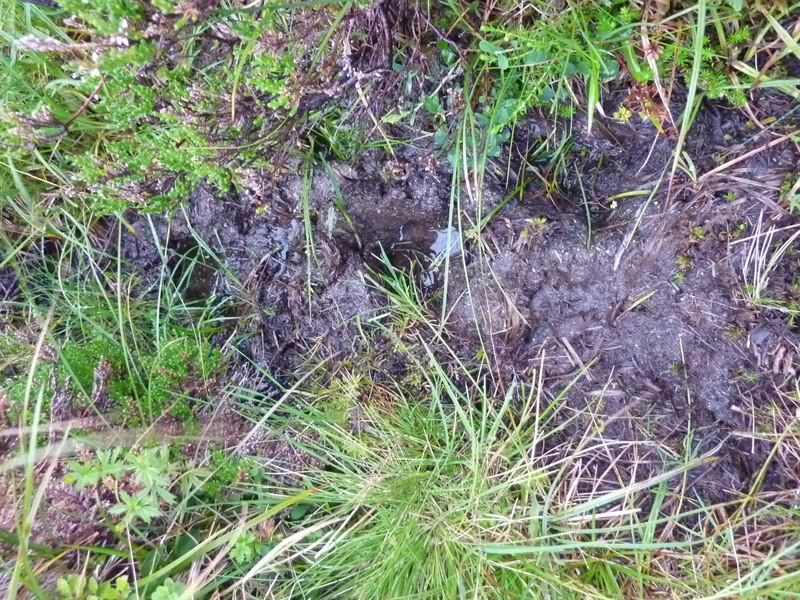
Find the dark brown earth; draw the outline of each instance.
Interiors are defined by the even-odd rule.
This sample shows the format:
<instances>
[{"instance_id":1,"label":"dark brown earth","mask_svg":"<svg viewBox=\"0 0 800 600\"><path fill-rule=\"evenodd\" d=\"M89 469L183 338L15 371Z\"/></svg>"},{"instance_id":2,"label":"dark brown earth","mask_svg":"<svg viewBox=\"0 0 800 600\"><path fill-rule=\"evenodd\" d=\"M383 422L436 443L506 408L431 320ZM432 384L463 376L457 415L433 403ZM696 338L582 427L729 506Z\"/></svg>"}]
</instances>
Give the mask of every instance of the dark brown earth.
<instances>
[{"instance_id":1,"label":"dark brown earth","mask_svg":"<svg viewBox=\"0 0 800 600\"><path fill-rule=\"evenodd\" d=\"M580 374L567 399L579 411L591 401L601 417L646 416L647 430L618 417L604 434L623 441L655 439L679 451L690 431L694 454L711 453L717 459L693 476L692 487L704 500L725 500L748 490L772 447L740 434L756 429L758 417L779 398L786 403L797 385L799 330L789 311L754 303L747 292L755 272L753 251L762 246L771 251L798 231L800 220L778 196L782 181L800 168L797 144L787 140L696 184L679 171L670 191L667 184L673 141L642 121L625 125L599 117L591 134L580 117L562 131L537 115L528 115L506 154L489 163L482 187L464 185L451 194L452 168L435 148L418 142L393 151L368 150L352 165L334 161L308 172L305 163L290 164L277 186L266 173L254 170L243 174L246 185L223 199L199 187L187 207L168 216L128 214L120 249L138 294L154 294L164 268L183 289L186 302L220 306L233 320L217 341L235 348L279 381L289 381L301 365L327 360L328 369L351 360L365 363L379 378L401 375L410 365L377 335L368 340L361 332L388 302L369 281L384 267L381 252L397 269L411 271L432 319L446 314L446 342L466 364L480 361L482 346L492 359L497 380L526 377L543 363L545 394L555 396ZM706 105L691 132L686 146L701 174L778 137L754 127L747 116L726 106ZM799 262L796 239L771 273L763 296L797 307ZM548 135L569 133L573 142L565 169L554 175L553 165L530 158L528 151ZM800 483L797 466L778 458L771 462L764 481L766 489L788 489ZM784 129L797 125L796 107L779 96L765 96L754 108L758 119L785 114ZM96 231L97 245L116 254L117 223L108 221ZM0 269L0 298L13 298L16 283L12 272ZM275 472L289 473L289 447L270 450L284 457ZM556 178L557 188L548 192L538 175ZM623 96L611 96L604 109L610 115ZM270 383L259 382L259 390L271 397ZM498 208L479 231L474 225ZM648 200L666 167L664 182Z\"/></svg>"},{"instance_id":2,"label":"dark brown earth","mask_svg":"<svg viewBox=\"0 0 800 600\"><path fill-rule=\"evenodd\" d=\"M553 130L547 121L533 116L523 123L509 153L488 166L483 190L462 185L459 195L451 195L452 167L429 146L405 146L391 155L375 149L366 151L354 166L333 162L303 178L303 164L266 194L257 171L248 175L252 186L223 199L198 188L188 208L171 218L131 216L136 235L126 235L122 252L140 276L142 290L155 283L161 265L160 246L172 267L188 252L206 264L195 268L187 289L189 300L228 299L228 310L241 317L239 350L276 373L288 373L306 359L356 356L363 341L358 330L385 302L364 277L381 266L382 251L398 269L412 268L432 315L447 314L448 343L467 361L475 357L482 343L494 358L501 376L509 380L544 362L546 389L553 395L590 364L571 396L577 407L602 391L606 416L626 412L652 415L650 436L678 441L693 429L698 453L715 448L719 459L698 480L698 490L713 500L746 490L768 449L734 434L753 427L753 415L780 390L794 387L800 332L787 311L756 306L748 297L745 286L753 277L752 245L775 228L773 244L789 238L800 223L778 198L780 183L798 167L798 145L786 141L695 184L679 172L670 191L665 182L648 201L668 162L675 142L648 123L623 124L600 118L590 135L580 117L571 122L572 151L556 192L548 194L534 177L476 235L474 225L517 187L525 173L526 149ZM747 116L726 106L709 105L701 112L686 144L701 174L777 137L756 129ZM771 275L766 293L778 301L797 302L798 255L791 249ZM778 96L764 96L756 117L785 114L789 126L795 106ZM774 465L766 484L786 486L787 465ZM617 422L611 435L633 435L630 426ZM621 98L611 97L605 111L610 115ZM450 211L451 198L457 198L464 212ZM310 223L312 234L307 240L304 222ZM313 256L304 250L313 238ZM457 234L459 213L464 237Z\"/></svg>"}]
</instances>

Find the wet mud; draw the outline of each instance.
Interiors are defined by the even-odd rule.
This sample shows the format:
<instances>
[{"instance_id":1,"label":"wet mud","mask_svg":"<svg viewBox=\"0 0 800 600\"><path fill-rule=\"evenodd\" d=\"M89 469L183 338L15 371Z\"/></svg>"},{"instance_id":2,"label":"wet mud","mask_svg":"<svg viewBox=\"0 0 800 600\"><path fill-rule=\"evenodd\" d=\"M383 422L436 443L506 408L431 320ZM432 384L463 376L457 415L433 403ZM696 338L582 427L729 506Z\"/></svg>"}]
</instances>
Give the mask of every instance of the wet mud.
<instances>
[{"instance_id":1,"label":"wet mud","mask_svg":"<svg viewBox=\"0 0 800 600\"><path fill-rule=\"evenodd\" d=\"M651 415L651 435L678 443L690 428L697 431L698 445L718 451L718 459L698 481L699 490L713 500L746 489L768 448L735 437L734 432L753 427L747 416L796 383L800 334L788 311L754 300L751 287L768 254L788 239L791 246L771 270L763 294L787 307L797 300L798 257L791 236L800 222L779 197L779 183L798 166L798 150L792 143L777 145L707 180L695 181L679 171L671 190L667 183L674 141L647 122L625 125L599 117L591 134L580 117L571 124L571 152L555 188L548 193L535 177L526 178L526 150L553 131L546 121L531 114L508 151L488 167L483 189L452 190L452 166L430 146L410 144L391 153L367 149L354 165L332 162L312 169L298 161L268 193L259 188L257 173L249 179L253 184L221 199L200 187L187 207L170 217L133 215L123 243L124 258L136 273L142 293L154 285L163 266L185 284L187 299L199 302L226 299L229 311L240 318L239 351L276 373L289 372L312 357L344 361L363 350L362 328L387 302L369 281L387 265L411 272L432 316L446 315L447 342L468 362L486 348L508 381L543 365L546 390L554 396L581 373L568 398L577 408L602 394L605 414ZM767 141L740 112L711 104L702 111L686 145L703 173ZM616 423L609 433L623 439L634 434L626 423ZM787 485L776 472L766 485ZM783 108L765 104L764 114ZM754 247L762 249L760 262L754 259ZM189 255L192 269L179 266ZM474 227L494 208L483 227ZM523 190L503 204L514 188Z\"/></svg>"}]
</instances>

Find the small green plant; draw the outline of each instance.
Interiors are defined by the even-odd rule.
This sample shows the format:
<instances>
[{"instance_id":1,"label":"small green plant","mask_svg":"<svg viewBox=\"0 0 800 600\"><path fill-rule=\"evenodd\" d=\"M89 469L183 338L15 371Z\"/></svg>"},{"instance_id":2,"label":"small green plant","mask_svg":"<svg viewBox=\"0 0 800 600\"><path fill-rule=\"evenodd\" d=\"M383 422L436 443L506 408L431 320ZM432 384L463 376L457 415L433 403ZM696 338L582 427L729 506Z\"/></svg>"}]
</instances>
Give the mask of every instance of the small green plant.
<instances>
[{"instance_id":1,"label":"small green plant","mask_svg":"<svg viewBox=\"0 0 800 600\"><path fill-rule=\"evenodd\" d=\"M109 514L122 517L122 523L127 526L136 521L140 521L144 523L150 523L153 519L162 515L162 512L155 497L144 490L136 493L133 496L124 490L120 490L119 495L119 504L114 505L109 510Z\"/></svg>"},{"instance_id":2,"label":"small green plant","mask_svg":"<svg viewBox=\"0 0 800 600\"><path fill-rule=\"evenodd\" d=\"M293 115L297 110L299 98L292 92L289 82L295 72L295 60L291 51L281 51L280 46L260 53L255 53L251 47L244 45L240 49L234 51L234 56L247 64L244 74L244 83L254 89L268 94L271 99L266 102L266 107L272 110L288 109L288 114ZM246 39L257 40L262 33L263 26L257 21L235 23L234 30Z\"/></svg>"},{"instance_id":3,"label":"small green plant","mask_svg":"<svg viewBox=\"0 0 800 600\"><path fill-rule=\"evenodd\" d=\"M725 331L725 336L734 341L742 339L744 335L744 331L739 327L734 325L730 325Z\"/></svg>"},{"instance_id":4,"label":"small green plant","mask_svg":"<svg viewBox=\"0 0 800 600\"><path fill-rule=\"evenodd\" d=\"M742 106L746 103L747 99L743 91L731 85L725 53L722 48L723 41L717 40L716 44L709 36L704 36L700 58L699 77L698 82L700 87L710 99L725 98L734 106ZM665 74L675 66L680 67L688 78L695 60L695 53L693 49L687 46L679 44L677 46L667 47L658 60L660 68ZM729 47L734 48L738 44L749 38L749 31L746 27L742 27L729 36L728 43L732 37L735 43L731 43Z\"/></svg>"},{"instance_id":5,"label":"small green plant","mask_svg":"<svg viewBox=\"0 0 800 600\"><path fill-rule=\"evenodd\" d=\"M759 373L751 372L743 372L741 375L741 379L747 383L751 385L755 385L761 379L761 375Z\"/></svg>"},{"instance_id":6,"label":"small green plant","mask_svg":"<svg viewBox=\"0 0 800 600\"><path fill-rule=\"evenodd\" d=\"M258 541L254 533L248 531L243 533L237 540L230 552L230 556L233 561L240 565L252 564L254 558L256 553Z\"/></svg>"},{"instance_id":7,"label":"small green plant","mask_svg":"<svg viewBox=\"0 0 800 600\"><path fill-rule=\"evenodd\" d=\"M800 201L800 173L790 173L785 177L781 186L780 195L780 199L788 203L790 212L794 212Z\"/></svg>"},{"instance_id":8,"label":"small green plant","mask_svg":"<svg viewBox=\"0 0 800 600\"><path fill-rule=\"evenodd\" d=\"M526 107L537 104L550 107L554 112L560 112L574 100L568 86L570 78L579 77L584 79L590 92L590 114L594 108L593 103L599 93L599 86L617 76L620 66L613 52L620 52L625 58L632 74L646 80L648 69L640 64L631 47L633 32L632 24L638 20L639 14L625 2L612 1L605 6L589 2L579 10L551 14L546 22L537 20L533 27L484 25L482 31L486 36L479 44L481 61L497 67L502 74L498 87L506 87L505 74L516 70L522 74L517 93L512 94Z\"/></svg>"},{"instance_id":9,"label":"small green plant","mask_svg":"<svg viewBox=\"0 0 800 600\"><path fill-rule=\"evenodd\" d=\"M612 117L622 123L628 123L630 119L633 115L632 111L628 107L624 105L620 105L618 109L614 113Z\"/></svg>"},{"instance_id":10,"label":"small green plant","mask_svg":"<svg viewBox=\"0 0 800 600\"><path fill-rule=\"evenodd\" d=\"M71 575L60 578L56 581L56 588L62 600L125 600L132 591L127 577L119 577L113 582L98 582L94 577L88 578L82 575Z\"/></svg>"},{"instance_id":11,"label":"small green plant","mask_svg":"<svg viewBox=\"0 0 800 600\"><path fill-rule=\"evenodd\" d=\"M251 531L244 531L236 541L230 553L230 557L237 566L241 568L248 568L252 566L256 560L270 549L274 547L276 543L273 541L265 541Z\"/></svg>"},{"instance_id":12,"label":"small green plant","mask_svg":"<svg viewBox=\"0 0 800 600\"><path fill-rule=\"evenodd\" d=\"M548 223L547 219L544 217L533 217L525 220L523 228L520 234L520 238L517 244L527 248L530 246L534 239L541 236L546 231Z\"/></svg>"},{"instance_id":13,"label":"small green plant","mask_svg":"<svg viewBox=\"0 0 800 600\"><path fill-rule=\"evenodd\" d=\"M178 485L183 496L199 490L212 473L206 469L197 468L191 461L176 460L166 445L123 452L120 448L98 451L94 457L68 463L69 470L63 479L79 490L88 488L98 490L102 487L116 495L117 502L108 509L109 514L121 517L121 525L126 526L138 522L149 523L163 514L162 506L172 506L177 500L174 488Z\"/></svg>"},{"instance_id":14,"label":"small green plant","mask_svg":"<svg viewBox=\"0 0 800 600\"><path fill-rule=\"evenodd\" d=\"M68 463L69 471L64 479L69 483L75 484L76 489L81 490L88 487L94 487L107 477L119 479L128 468L120 456L120 448L109 450L99 450L94 459L83 461L72 461Z\"/></svg>"},{"instance_id":15,"label":"small green plant","mask_svg":"<svg viewBox=\"0 0 800 600\"><path fill-rule=\"evenodd\" d=\"M203 489L206 494L212 497L218 497L226 493L235 493L236 484L244 483L257 484L264 481L264 471L256 463L244 457L235 457L216 448L211 451L209 463L210 471L210 476L203 481Z\"/></svg>"},{"instance_id":16,"label":"small green plant","mask_svg":"<svg viewBox=\"0 0 800 600\"><path fill-rule=\"evenodd\" d=\"M171 578L167 578L164 583L158 586L153 592L151 596L151 600L183 600L183 595L187 587L183 583L175 581Z\"/></svg>"},{"instance_id":17,"label":"small green plant","mask_svg":"<svg viewBox=\"0 0 800 600\"><path fill-rule=\"evenodd\" d=\"M690 233L692 237L696 240L701 240L705 238L706 234L704 227L700 226L694 226L690 228Z\"/></svg>"},{"instance_id":18,"label":"small green plant","mask_svg":"<svg viewBox=\"0 0 800 600\"><path fill-rule=\"evenodd\" d=\"M486 40L481 40L479 43L479 48L481 51L480 59L488 63L492 63L497 65L499 69L504 70L509 68L509 61L502 48Z\"/></svg>"},{"instance_id":19,"label":"small green plant","mask_svg":"<svg viewBox=\"0 0 800 600\"><path fill-rule=\"evenodd\" d=\"M739 223L731 229L728 236L731 240L739 237L746 232L748 227L747 223Z\"/></svg>"},{"instance_id":20,"label":"small green plant","mask_svg":"<svg viewBox=\"0 0 800 600\"><path fill-rule=\"evenodd\" d=\"M144 347L137 357L136 370L131 370L122 347L104 335L89 340L67 343L61 353L62 359L59 368L59 381L71 377L74 387L81 393L82 403L88 405L96 371L101 368L108 369L109 375L106 385L109 399L119 416L132 422L143 419L148 423L167 412L186 424L192 420L193 410L192 390L202 387L222 370L222 357L219 349L212 349L207 342L188 337L180 337L164 340L160 347L151 350Z\"/></svg>"}]
</instances>

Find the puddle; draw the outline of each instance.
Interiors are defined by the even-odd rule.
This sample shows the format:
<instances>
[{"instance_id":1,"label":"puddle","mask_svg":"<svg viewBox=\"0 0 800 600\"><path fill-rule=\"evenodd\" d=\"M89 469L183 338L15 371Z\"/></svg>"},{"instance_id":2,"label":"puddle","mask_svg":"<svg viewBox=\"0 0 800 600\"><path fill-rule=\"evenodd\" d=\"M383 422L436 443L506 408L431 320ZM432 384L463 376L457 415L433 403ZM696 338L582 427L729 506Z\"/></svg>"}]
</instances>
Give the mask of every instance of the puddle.
<instances>
[{"instance_id":1,"label":"puddle","mask_svg":"<svg viewBox=\"0 0 800 600\"><path fill-rule=\"evenodd\" d=\"M453 227L446 228L434 231L436 236L429 250L429 255L431 258L431 268L437 268L443 264L447 258L460 255L463 251L463 240L459 232Z\"/></svg>"},{"instance_id":2,"label":"puddle","mask_svg":"<svg viewBox=\"0 0 800 600\"><path fill-rule=\"evenodd\" d=\"M390 257L394 266L400 268L419 268L419 280L422 287L428 289L434 287L438 282L441 269L446 265L448 258L460 255L463 251L463 239L455 227L432 228L426 224L414 221L408 221L399 229L399 240L390 248Z\"/></svg>"},{"instance_id":3,"label":"puddle","mask_svg":"<svg viewBox=\"0 0 800 600\"><path fill-rule=\"evenodd\" d=\"M272 261L278 265L278 269L274 277L280 277L286 270L287 261L297 242L299 236L302 232L302 226L298 220L292 220L288 226L284 227L273 227L271 231L273 241Z\"/></svg>"},{"instance_id":4,"label":"puddle","mask_svg":"<svg viewBox=\"0 0 800 600\"><path fill-rule=\"evenodd\" d=\"M438 283L442 268L447 264L448 259L462 254L464 250L462 236L455 227L447 227L446 228L432 231L435 237L428 252L430 262L427 267L423 270L421 277L421 285L426 289L432 288Z\"/></svg>"},{"instance_id":5,"label":"puddle","mask_svg":"<svg viewBox=\"0 0 800 600\"><path fill-rule=\"evenodd\" d=\"M176 289L182 290L182 296L188 302L202 301L213 293L217 280L217 270L212 258L203 251L200 245L189 240L182 240L172 244L167 261L167 268L172 282Z\"/></svg>"}]
</instances>

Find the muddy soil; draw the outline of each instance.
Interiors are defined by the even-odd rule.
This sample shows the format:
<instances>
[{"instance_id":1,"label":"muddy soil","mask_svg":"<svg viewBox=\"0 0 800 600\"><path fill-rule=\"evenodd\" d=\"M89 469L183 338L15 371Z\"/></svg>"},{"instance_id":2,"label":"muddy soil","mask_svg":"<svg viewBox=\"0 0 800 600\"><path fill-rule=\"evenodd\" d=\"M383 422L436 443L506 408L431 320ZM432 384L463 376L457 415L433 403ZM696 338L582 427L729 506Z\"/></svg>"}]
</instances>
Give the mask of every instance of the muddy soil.
<instances>
[{"instance_id":1,"label":"muddy soil","mask_svg":"<svg viewBox=\"0 0 800 600\"><path fill-rule=\"evenodd\" d=\"M690 427L698 431L698 452L719 446L719 459L696 484L704 496L715 500L746 489L768 450L729 434L752 426L747 414L769 403L774 390L794 388L800 333L786 312L756 305L747 292L759 267L754 265L753 248L773 228L772 244L787 240L799 223L777 196L780 184L798 165L798 147L790 143L775 146L695 185L679 172L670 197L665 183L651 195L668 163L674 142L648 123L622 124L600 117L591 135L580 117L571 124L573 150L556 192L548 195L534 179L475 235L462 238L454 226L459 216L450 211L452 168L432 147L413 145L399 148L393 157L375 149L366 151L354 166L335 162L308 175L289 175L265 193L259 172L248 174L251 185L224 199L198 188L187 209L170 218L131 216L135 233L126 235L122 252L139 276L141 291L155 283L163 262L181 277L180 257L192 252L197 262L186 291L189 301L228 299L229 310L241 317L239 349L277 374L288 372L311 356L341 360L358 355L364 343L359 327L376 315L385 300L369 285L370 272L382 269L381 255L401 270L411 268L433 314L447 314L448 341L468 361L485 345L509 380L544 362L547 392L554 395L585 369L585 375L569 396L577 408L602 394L605 414L652 414L652 436L677 443ZM711 104L702 111L686 145L701 173L775 138L759 132L742 112ZM484 190L461 189L464 231L477 222L476 207L489 212L518 184L520 174L508 178L507 164L524 165L524 149L551 131L547 121L533 116L521 125L514 145L488 169ZM797 301L798 256L791 248L771 273L766 293L783 302ZM777 95L756 106L757 117L791 112L791 105ZM776 466L766 485L789 485ZM632 436L629 425L616 423L609 435ZM605 112L613 114L615 99L612 95Z\"/></svg>"},{"instance_id":2,"label":"muddy soil","mask_svg":"<svg viewBox=\"0 0 800 600\"><path fill-rule=\"evenodd\" d=\"M690 431L694 454L710 453L717 459L690 475L690 490L707 502L726 501L750 489L772 447L741 434L757 428L756 415L796 390L800 331L785 308L800 301L800 245L794 241L769 273L760 304L752 300L752 285L777 247L800 230L800 220L778 196L786 175L800 170L798 146L789 142L773 146L696 185L679 172L671 193L658 183L675 143L644 122L623 125L600 117L591 135L580 117L566 129L532 113L519 127L511 147L488 166L482 190L464 186L452 194L452 168L437 148L418 143L397 148L392 156L374 148L363 153L355 164L332 162L308 172L305 163L291 164L277 186L271 174L254 169L244 174L245 186L224 198L198 187L187 206L170 215L126 215L120 250L138 295L155 294L164 272L181 288L185 302L219 307L232 324L216 341L235 348L279 381L290 384L306 365L324 362L329 373L346 362L369 370L373 379L403 377L409 359L368 327L388 303L371 282L387 265L410 272L433 319L446 314L446 340L466 364L477 363L484 350L493 358L495 379L509 384L543 366L544 395L553 397L572 383L566 402L579 412L590 406L598 418L612 419L603 436L625 442L656 440L680 456ZM202 430L231 450L271 457L273 478L289 485L315 462L284 439L248 435L252 428L223 397L197 415ZM740 112L710 104L701 111L686 145L701 173L771 141ZM59 526L34 531L37 543L98 543L101 532L80 517L87 498L67 494L46 520ZM533 171L546 172L527 152L552 134L571 136L571 152L554 190L548 193ZM244 361L233 368L229 383L257 393L261 403L282 393ZM785 490L800 486L798 467L774 456L763 482L766 489ZM754 106L756 119L785 114L788 126L796 107L775 95ZM18 288L14 272L0 268L0 327ZM96 228L95 239L109 257L117 254L117 223L110 220ZM47 497L65 494L57 478ZM621 97L612 96L604 112L612 114ZM495 208L496 212L479 231L473 226ZM521 193L501 202L528 177ZM647 465L632 469L646 478ZM12 514L0 508L0 522Z\"/></svg>"}]
</instances>

